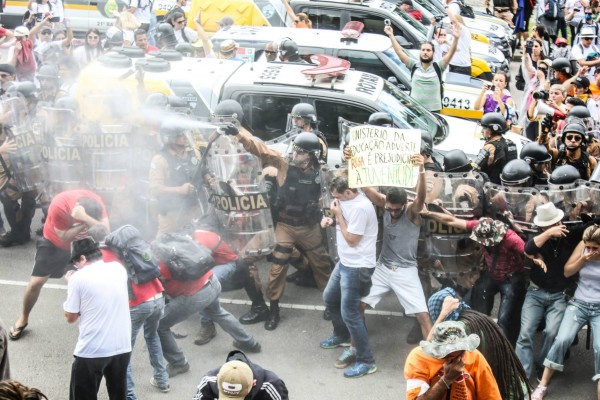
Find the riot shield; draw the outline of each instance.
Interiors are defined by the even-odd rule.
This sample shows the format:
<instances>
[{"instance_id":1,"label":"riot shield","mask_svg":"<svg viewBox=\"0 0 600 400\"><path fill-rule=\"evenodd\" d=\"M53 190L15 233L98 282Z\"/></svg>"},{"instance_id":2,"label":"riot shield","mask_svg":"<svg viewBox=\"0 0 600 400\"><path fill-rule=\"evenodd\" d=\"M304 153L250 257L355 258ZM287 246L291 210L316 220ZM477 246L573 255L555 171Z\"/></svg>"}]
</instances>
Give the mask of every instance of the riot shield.
<instances>
[{"instance_id":1,"label":"riot shield","mask_svg":"<svg viewBox=\"0 0 600 400\"><path fill-rule=\"evenodd\" d=\"M2 122L7 138L12 138L15 142L18 148L15 152L8 155L10 166L6 165L15 179L16 185L21 193L36 190L40 190L43 188L44 178L42 163L42 141L40 133L33 130L31 121L28 114L26 102L19 96L5 98L2 102Z\"/></svg>"},{"instance_id":2,"label":"riot shield","mask_svg":"<svg viewBox=\"0 0 600 400\"><path fill-rule=\"evenodd\" d=\"M532 222L535 215L535 210L537 206L548 202L548 197L535 188L507 187L489 183L486 186L486 194L490 216L495 219L501 220L517 233L521 233L525 235L537 233L537 229Z\"/></svg>"},{"instance_id":3,"label":"riot shield","mask_svg":"<svg viewBox=\"0 0 600 400\"><path fill-rule=\"evenodd\" d=\"M334 199L329 188L331 183L336 175L336 170L326 165L322 165L320 170L321 192L321 197L320 201L324 216L327 217L334 218L334 216L330 209L331 204ZM332 261L335 265L339 261L339 257L337 249L336 226L330 226L325 229L324 236L326 239L328 252Z\"/></svg>"},{"instance_id":4,"label":"riot shield","mask_svg":"<svg viewBox=\"0 0 600 400\"><path fill-rule=\"evenodd\" d=\"M584 180L579 180L569 185L549 185L538 187L543 195L558 208L564 211L565 215L562 222L567 226L579 224L583 222L581 218L582 214L598 215L600 212L600 185Z\"/></svg>"},{"instance_id":5,"label":"riot shield","mask_svg":"<svg viewBox=\"0 0 600 400\"><path fill-rule=\"evenodd\" d=\"M225 231L225 235L230 246L243 258L270 254L275 246L274 227L266 188L262 173L263 168L261 159L249 153L233 138L221 134L208 146L205 158L205 173L211 184L210 202ZM214 121L217 124L226 122L222 121Z\"/></svg>"},{"instance_id":6,"label":"riot shield","mask_svg":"<svg viewBox=\"0 0 600 400\"><path fill-rule=\"evenodd\" d=\"M81 137L77 133L77 121L73 110L52 108L43 108L40 112L40 117L42 121L42 135L43 139L42 150L42 156L44 168L44 190L49 199L61 192L85 187L84 180L84 166Z\"/></svg>"},{"instance_id":7,"label":"riot shield","mask_svg":"<svg viewBox=\"0 0 600 400\"><path fill-rule=\"evenodd\" d=\"M442 224L432 219L424 218L423 223L425 227L428 250L431 256L430 261L426 263L434 277L453 279L462 286L470 288L478 276L481 263L482 250L477 243L469 239L470 233ZM484 181L480 174L468 173L430 173L427 179L432 181L430 191L428 182L428 203L437 210L440 206L447 212L461 219L470 220L475 220L482 216L485 203L484 194Z\"/></svg>"}]
</instances>

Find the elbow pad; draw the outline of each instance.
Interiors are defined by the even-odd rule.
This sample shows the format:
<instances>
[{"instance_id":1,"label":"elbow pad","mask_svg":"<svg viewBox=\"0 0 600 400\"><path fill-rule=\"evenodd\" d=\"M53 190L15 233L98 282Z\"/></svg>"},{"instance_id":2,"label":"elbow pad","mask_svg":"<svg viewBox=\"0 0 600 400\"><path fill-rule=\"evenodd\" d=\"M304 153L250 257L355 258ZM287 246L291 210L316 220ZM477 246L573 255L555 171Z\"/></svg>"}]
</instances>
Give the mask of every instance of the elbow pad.
<instances>
[{"instance_id":1,"label":"elbow pad","mask_svg":"<svg viewBox=\"0 0 600 400\"><path fill-rule=\"evenodd\" d=\"M482 148L478 154L474 162L480 169L486 164L489 157L490 153L489 151Z\"/></svg>"}]
</instances>

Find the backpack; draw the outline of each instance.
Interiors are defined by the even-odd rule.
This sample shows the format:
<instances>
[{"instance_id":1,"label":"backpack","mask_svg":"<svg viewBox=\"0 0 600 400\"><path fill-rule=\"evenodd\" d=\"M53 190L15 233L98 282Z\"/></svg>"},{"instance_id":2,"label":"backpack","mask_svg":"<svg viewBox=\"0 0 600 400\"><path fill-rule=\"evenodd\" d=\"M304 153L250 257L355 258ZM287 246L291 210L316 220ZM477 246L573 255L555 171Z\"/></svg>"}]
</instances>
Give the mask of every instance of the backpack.
<instances>
[{"instance_id":1,"label":"backpack","mask_svg":"<svg viewBox=\"0 0 600 400\"><path fill-rule=\"evenodd\" d=\"M159 270L158 261L152 252L149 243L143 239L139 230L131 225L125 225L110 233L105 239L105 247L115 252L123 263L126 269L128 276L128 286L130 300L135 298L132 291L131 284L142 284L153 280L161 275Z\"/></svg>"},{"instance_id":2,"label":"backpack","mask_svg":"<svg viewBox=\"0 0 600 400\"><path fill-rule=\"evenodd\" d=\"M221 239L212 250L195 241L190 236L179 234L165 234L158 240L152 242L152 248L157 256L167 267L173 279L181 281L193 281L199 279L215 266L215 262L212 256L213 251L221 245Z\"/></svg>"},{"instance_id":3,"label":"backpack","mask_svg":"<svg viewBox=\"0 0 600 400\"><path fill-rule=\"evenodd\" d=\"M558 18L559 10L559 6L557 0L546 0L543 17L549 20L557 20Z\"/></svg>"},{"instance_id":4,"label":"backpack","mask_svg":"<svg viewBox=\"0 0 600 400\"><path fill-rule=\"evenodd\" d=\"M457 5L458 4L460 8L460 12L461 16L468 18L475 18L475 14L473 8L470 6L466 4L461 0L457 1Z\"/></svg>"},{"instance_id":5,"label":"backpack","mask_svg":"<svg viewBox=\"0 0 600 400\"><path fill-rule=\"evenodd\" d=\"M440 84L440 93L442 100L444 96L444 86L442 76L442 71L437 62L433 62L432 64L435 71L438 77ZM411 70L411 81L417 68L417 64L414 64Z\"/></svg>"}]
</instances>

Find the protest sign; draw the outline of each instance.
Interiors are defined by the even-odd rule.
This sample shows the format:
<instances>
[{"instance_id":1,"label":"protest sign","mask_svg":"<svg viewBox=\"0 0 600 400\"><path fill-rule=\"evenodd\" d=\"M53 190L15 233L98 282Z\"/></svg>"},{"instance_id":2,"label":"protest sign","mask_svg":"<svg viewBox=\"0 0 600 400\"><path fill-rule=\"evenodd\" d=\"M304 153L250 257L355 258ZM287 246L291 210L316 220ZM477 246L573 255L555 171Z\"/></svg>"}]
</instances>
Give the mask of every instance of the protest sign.
<instances>
[{"instance_id":1,"label":"protest sign","mask_svg":"<svg viewBox=\"0 0 600 400\"><path fill-rule=\"evenodd\" d=\"M419 167L410 163L411 156L420 152L421 136L419 130L411 129L400 129L389 127L363 125L349 128L349 145L352 156L349 162L349 184L351 188L370 186L388 186L413 188L417 184Z\"/></svg>"}]
</instances>

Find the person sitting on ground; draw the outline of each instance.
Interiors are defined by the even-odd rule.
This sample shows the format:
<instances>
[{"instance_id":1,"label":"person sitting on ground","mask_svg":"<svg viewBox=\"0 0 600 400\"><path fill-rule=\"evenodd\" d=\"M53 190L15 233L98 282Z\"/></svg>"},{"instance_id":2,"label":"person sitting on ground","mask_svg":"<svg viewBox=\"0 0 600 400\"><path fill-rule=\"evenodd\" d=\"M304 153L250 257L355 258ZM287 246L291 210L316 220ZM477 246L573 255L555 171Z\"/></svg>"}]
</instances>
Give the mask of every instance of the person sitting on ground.
<instances>
[{"instance_id":1,"label":"person sitting on ground","mask_svg":"<svg viewBox=\"0 0 600 400\"><path fill-rule=\"evenodd\" d=\"M408 355L404 369L404 376L407 382L406 399L411 400L419 398L436 399L501 399L501 397L496 380L486 359L477 349L480 343L480 338L477 334L466 335L465 326L462 322L446 321L434 326L430 341L421 341L420 346L413 349Z\"/></svg>"},{"instance_id":2,"label":"person sitting on ground","mask_svg":"<svg viewBox=\"0 0 600 400\"><path fill-rule=\"evenodd\" d=\"M0 383L0 399L7 400L48 400L45 394L42 393L39 389L35 388L29 388L15 380L2 380Z\"/></svg>"},{"instance_id":3,"label":"person sitting on ground","mask_svg":"<svg viewBox=\"0 0 600 400\"><path fill-rule=\"evenodd\" d=\"M234 350L228 354L225 365L207 372L198 385L196 394L192 400L211 400L233 398L251 400L288 400L288 390L284 382L274 372L264 369L257 364L251 362L249 358L242 352L238 350ZM225 391L228 383L239 389L238 390L229 392ZM224 395L228 397L221 397Z\"/></svg>"}]
</instances>

